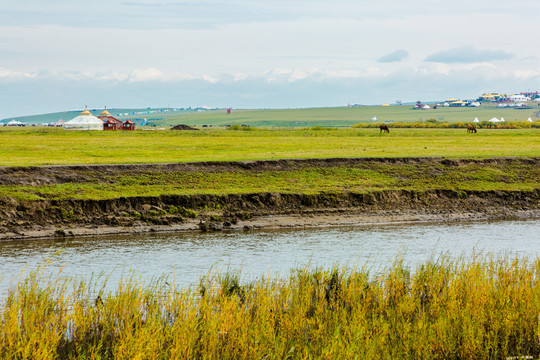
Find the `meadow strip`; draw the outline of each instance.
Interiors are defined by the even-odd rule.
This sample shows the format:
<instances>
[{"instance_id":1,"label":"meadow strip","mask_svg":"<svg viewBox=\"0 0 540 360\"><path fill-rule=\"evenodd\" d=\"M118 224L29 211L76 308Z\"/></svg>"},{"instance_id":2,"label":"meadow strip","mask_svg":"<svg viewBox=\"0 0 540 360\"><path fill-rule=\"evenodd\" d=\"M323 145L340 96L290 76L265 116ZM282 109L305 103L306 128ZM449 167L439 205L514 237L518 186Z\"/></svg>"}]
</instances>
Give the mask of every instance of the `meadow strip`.
<instances>
[{"instance_id":1,"label":"meadow strip","mask_svg":"<svg viewBox=\"0 0 540 360\"><path fill-rule=\"evenodd\" d=\"M259 129L252 131L231 131L213 128L196 131L180 131L164 130L125 132L98 132L68 131L60 129L0 129L0 166L26 166L88 164L137 164L206 161L234 161L271 159L359 157L444 157L457 158L522 157L540 156L540 129L481 130L476 134L466 134L465 129L391 129L390 134L380 134L378 129Z\"/></svg>"},{"instance_id":2,"label":"meadow strip","mask_svg":"<svg viewBox=\"0 0 540 360\"><path fill-rule=\"evenodd\" d=\"M12 181L22 181L20 185L0 185L0 197L24 200L51 199L110 199L122 197L146 196L210 194L214 195L260 193L279 193L314 194L324 192L366 192L401 189L418 191L435 190L491 191L495 190L528 191L540 188L540 167L537 159L507 159L446 164L442 159L420 159L416 162L404 162L390 163L374 160L355 163L323 167L299 163L284 170L243 170L237 167L226 168L219 170L211 168L205 170L203 164L193 171L169 171L165 169L141 170L127 168L116 172L112 171L86 168L78 172L74 170L68 182L62 170L58 170L59 183L48 185L25 185L25 182L35 182L34 177L24 181L19 179L25 174L13 175ZM36 179L45 178L44 174L36 174ZM3 181L8 184L8 173Z\"/></svg>"}]
</instances>

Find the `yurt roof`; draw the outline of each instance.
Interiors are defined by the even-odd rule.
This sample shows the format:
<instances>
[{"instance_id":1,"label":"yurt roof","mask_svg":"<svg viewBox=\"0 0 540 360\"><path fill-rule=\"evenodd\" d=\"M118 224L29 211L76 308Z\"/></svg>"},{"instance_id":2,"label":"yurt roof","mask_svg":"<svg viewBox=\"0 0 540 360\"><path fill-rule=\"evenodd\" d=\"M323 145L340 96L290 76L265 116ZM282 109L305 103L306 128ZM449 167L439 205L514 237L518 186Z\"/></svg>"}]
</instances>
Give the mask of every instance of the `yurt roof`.
<instances>
[{"instance_id":1,"label":"yurt roof","mask_svg":"<svg viewBox=\"0 0 540 360\"><path fill-rule=\"evenodd\" d=\"M94 116L87 110L85 110L78 116L69 121L68 120L65 124L69 125L78 124L103 124L103 121Z\"/></svg>"}]
</instances>

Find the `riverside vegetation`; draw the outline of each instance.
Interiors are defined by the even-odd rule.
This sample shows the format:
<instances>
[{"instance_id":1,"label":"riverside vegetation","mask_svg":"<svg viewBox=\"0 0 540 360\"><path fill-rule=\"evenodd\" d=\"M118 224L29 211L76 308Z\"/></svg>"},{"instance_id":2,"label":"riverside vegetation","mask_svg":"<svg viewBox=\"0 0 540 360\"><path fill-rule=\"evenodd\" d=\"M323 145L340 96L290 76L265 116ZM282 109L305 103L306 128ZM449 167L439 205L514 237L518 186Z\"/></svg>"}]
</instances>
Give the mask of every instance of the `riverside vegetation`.
<instances>
[{"instance_id":1,"label":"riverside vegetation","mask_svg":"<svg viewBox=\"0 0 540 360\"><path fill-rule=\"evenodd\" d=\"M537 358L540 354L540 283L538 279L540 260L474 255L470 258L452 259L443 256L411 269L398 260L386 268L376 268L368 264L357 268L337 267L325 269L298 268L287 278L264 277L244 284L237 273L211 273L202 278L197 288L176 288L174 279L162 278L144 285L133 276L120 280L116 291L103 292L103 280L88 283L46 274L45 268L39 268L12 287L0 308L0 358L5 359L242 359L390 359L474 359Z\"/></svg>"}]
</instances>

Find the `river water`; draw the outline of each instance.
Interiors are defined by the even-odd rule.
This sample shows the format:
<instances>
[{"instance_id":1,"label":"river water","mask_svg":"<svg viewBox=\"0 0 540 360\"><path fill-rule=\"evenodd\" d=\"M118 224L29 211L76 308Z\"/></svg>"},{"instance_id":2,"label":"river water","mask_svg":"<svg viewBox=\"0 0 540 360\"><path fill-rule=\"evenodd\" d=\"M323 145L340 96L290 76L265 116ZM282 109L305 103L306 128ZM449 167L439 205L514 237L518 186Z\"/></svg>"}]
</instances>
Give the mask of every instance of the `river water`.
<instances>
[{"instance_id":1,"label":"river water","mask_svg":"<svg viewBox=\"0 0 540 360\"><path fill-rule=\"evenodd\" d=\"M61 267L63 276L79 279L102 281L109 277L108 285L112 290L121 278L132 276L145 282L164 276L182 286L198 285L200 277L210 273L228 270L239 271L242 280L249 280L265 276L289 276L291 269L304 266L329 268L334 265L385 267L400 257L412 268L419 263L445 255L453 257L468 256L475 254L494 254L498 256L513 256L534 258L540 255L540 220L515 221L386 225L314 229L201 233L149 234L130 236L119 236L80 238L64 240L47 240L0 243L0 299L6 295L8 287L18 280L22 272L27 273L49 260L48 271L55 274Z\"/></svg>"}]
</instances>

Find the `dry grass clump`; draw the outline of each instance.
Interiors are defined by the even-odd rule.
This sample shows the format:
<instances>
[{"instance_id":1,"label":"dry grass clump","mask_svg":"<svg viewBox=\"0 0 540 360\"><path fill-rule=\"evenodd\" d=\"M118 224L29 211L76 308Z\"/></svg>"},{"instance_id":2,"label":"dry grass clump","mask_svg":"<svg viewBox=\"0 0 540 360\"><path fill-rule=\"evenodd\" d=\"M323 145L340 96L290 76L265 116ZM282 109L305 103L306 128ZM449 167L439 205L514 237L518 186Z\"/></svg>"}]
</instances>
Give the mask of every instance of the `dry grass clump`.
<instances>
[{"instance_id":1,"label":"dry grass clump","mask_svg":"<svg viewBox=\"0 0 540 360\"><path fill-rule=\"evenodd\" d=\"M198 289L179 289L162 278L146 286L132 277L121 281L116 292L91 291L88 284L57 278L46 278L37 270L10 291L0 310L0 358L5 359L136 359L297 359L301 358L418 359L503 359L508 356L538 356L540 352L539 326L540 292L538 277L540 260L483 257L455 260L445 258L427 262L412 271L399 261L375 275L368 269L333 268L328 270L300 269L293 271L288 279L262 279L242 285L237 274L227 273L204 277Z\"/></svg>"}]
</instances>

